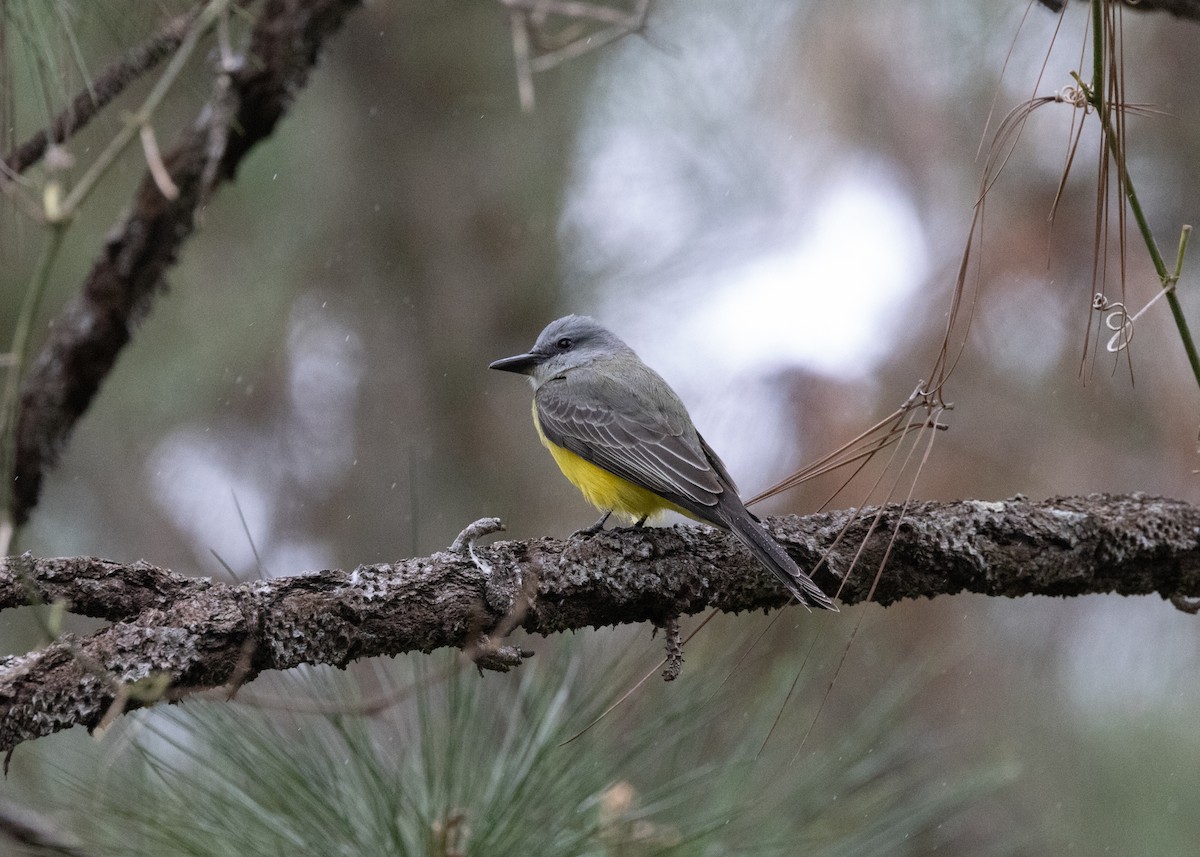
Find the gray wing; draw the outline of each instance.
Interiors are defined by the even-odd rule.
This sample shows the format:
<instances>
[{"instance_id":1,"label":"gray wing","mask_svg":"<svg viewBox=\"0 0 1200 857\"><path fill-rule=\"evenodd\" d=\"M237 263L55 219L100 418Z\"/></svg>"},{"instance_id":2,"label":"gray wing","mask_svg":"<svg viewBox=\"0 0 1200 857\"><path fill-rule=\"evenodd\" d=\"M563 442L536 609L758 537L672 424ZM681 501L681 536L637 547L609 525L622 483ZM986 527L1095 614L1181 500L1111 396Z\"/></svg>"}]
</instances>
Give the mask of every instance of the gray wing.
<instances>
[{"instance_id":1,"label":"gray wing","mask_svg":"<svg viewBox=\"0 0 1200 857\"><path fill-rule=\"evenodd\" d=\"M722 496L738 496L723 464L699 436L679 399L660 376L643 366L633 370L622 366L622 381L592 367L582 367L539 386L534 398L541 429L549 440L600 467L645 488L708 521L727 526L715 513Z\"/></svg>"}]
</instances>

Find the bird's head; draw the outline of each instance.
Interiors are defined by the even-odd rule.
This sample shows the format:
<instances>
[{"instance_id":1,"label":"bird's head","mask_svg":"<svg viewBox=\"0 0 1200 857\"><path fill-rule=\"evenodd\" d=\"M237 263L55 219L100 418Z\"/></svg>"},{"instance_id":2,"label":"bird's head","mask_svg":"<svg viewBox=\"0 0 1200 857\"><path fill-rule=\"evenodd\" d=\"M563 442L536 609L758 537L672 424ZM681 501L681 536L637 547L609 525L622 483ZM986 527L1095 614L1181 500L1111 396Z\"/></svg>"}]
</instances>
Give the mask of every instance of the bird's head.
<instances>
[{"instance_id":1,"label":"bird's head","mask_svg":"<svg viewBox=\"0 0 1200 857\"><path fill-rule=\"evenodd\" d=\"M540 334L530 352L492 362L489 368L529 375L535 389L543 383L568 371L628 352L632 353L623 341L589 316L570 315L551 322Z\"/></svg>"}]
</instances>

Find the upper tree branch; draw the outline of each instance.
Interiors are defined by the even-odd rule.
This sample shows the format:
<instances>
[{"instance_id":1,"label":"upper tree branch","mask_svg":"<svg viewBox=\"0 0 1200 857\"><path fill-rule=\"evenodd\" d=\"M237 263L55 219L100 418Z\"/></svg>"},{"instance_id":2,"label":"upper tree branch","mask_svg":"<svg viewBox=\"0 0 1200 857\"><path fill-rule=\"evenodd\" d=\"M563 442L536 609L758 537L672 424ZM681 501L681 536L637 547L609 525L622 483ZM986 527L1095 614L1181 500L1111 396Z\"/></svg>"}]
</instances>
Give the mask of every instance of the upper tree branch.
<instances>
[{"instance_id":1,"label":"upper tree branch","mask_svg":"<svg viewBox=\"0 0 1200 857\"><path fill-rule=\"evenodd\" d=\"M1147 12L1154 11L1165 11L1176 17L1193 20L1200 20L1200 0L1124 0L1124 4L1129 8L1139 11Z\"/></svg>"},{"instance_id":2,"label":"upper tree branch","mask_svg":"<svg viewBox=\"0 0 1200 857\"><path fill-rule=\"evenodd\" d=\"M1122 0L1123 5L1131 9L1142 12L1165 11L1176 17L1193 20L1200 20L1200 0ZM1066 0L1038 0L1039 3L1055 12L1060 12L1066 4Z\"/></svg>"},{"instance_id":3,"label":"upper tree branch","mask_svg":"<svg viewBox=\"0 0 1200 857\"><path fill-rule=\"evenodd\" d=\"M24 382L15 439L13 516L17 525L24 523L37 501L44 475L56 462L76 421L82 416L131 335L132 329L163 285L165 273L175 263L180 247L194 230L196 212L219 182L231 178L248 150L270 135L304 83L325 38L340 28L342 19L361 0L267 0L253 27L248 54L240 70L218 77L213 96L194 124L162 158L179 196L167 200L148 171L136 192L128 216L115 228L95 262L79 295L50 326L51 333Z\"/></svg>"},{"instance_id":4,"label":"upper tree branch","mask_svg":"<svg viewBox=\"0 0 1200 857\"><path fill-rule=\"evenodd\" d=\"M196 7L171 19L147 40L129 51L126 55L97 74L89 87L74 97L70 106L57 115L50 124L49 131L43 129L3 158L4 166L12 174L22 173L42 158L51 143L61 144L86 125L109 103L135 81L179 47L187 31L198 15L200 7Z\"/></svg>"},{"instance_id":5,"label":"upper tree branch","mask_svg":"<svg viewBox=\"0 0 1200 857\"><path fill-rule=\"evenodd\" d=\"M731 537L708 527L616 530L587 539L507 541L476 549L479 565L463 554L446 552L397 562L235 585L187 577L140 563L124 565L93 559L11 558L0 571L0 607L63 599L74 612L110 620L115 624L81 639L63 638L29 655L0 659L0 749L74 725L95 726L131 683L161 675L178 695L308 662L344 666L357 658L472 644L479 634L514 624L539 635L609 624L664 620L713 608L734 612L785 606L788 596ZM1145 496L1094 496L1046 501L927 503L913 506L901 517L899 507L887 507L869 535L875 509L786 518L771 521L773 531L803 567L811 568L829 551L815 580L832 593L844 577L841 601L849 605L865 599L892 533L896 533L887 568L873 597L885 605L900 599L969 592L1001 596L1121 593L1181 598L1200 595L1200 507ZM861 544L864 548L855 569L850 566Z\"/></svg>"}]
</instances>

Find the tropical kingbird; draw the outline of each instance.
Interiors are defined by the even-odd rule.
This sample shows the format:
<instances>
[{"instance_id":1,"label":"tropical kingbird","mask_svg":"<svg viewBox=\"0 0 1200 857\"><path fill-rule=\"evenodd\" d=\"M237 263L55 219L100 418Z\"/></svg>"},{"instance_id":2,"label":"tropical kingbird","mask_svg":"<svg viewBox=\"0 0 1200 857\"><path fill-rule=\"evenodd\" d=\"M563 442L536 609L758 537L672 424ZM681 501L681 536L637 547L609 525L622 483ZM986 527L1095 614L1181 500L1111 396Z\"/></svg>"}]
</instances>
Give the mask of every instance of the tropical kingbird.
<instances>
[{"instance_id":1,"label":"tropical kingbird","mask_svg":"<svg viewBox=\"0 0 1200 857\"><path fill-rule=\"evenodd\" d=\"M534 389L533 421L542 442L565 475L604 516L589 531L598 531L613 512L640 525L648 518L668 509L733 532L802 604L837 610L830 598L806 575L745 507L725 466L697 431L683 403L663 378L647 366L623 341L590 317L571 315L552 322L541 332L530 352L490 363L490 368L529 375Z\"/></svg>"}]
</instances>

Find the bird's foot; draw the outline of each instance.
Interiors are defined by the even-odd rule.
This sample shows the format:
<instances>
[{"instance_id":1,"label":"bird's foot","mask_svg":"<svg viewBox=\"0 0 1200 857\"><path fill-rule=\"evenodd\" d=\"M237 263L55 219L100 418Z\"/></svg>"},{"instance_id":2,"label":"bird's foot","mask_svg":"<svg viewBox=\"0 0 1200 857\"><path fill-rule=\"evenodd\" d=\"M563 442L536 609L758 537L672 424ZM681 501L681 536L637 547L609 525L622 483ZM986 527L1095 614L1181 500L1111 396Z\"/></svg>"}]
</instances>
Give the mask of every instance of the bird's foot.
<instances>
[{"instance_id":1,"label":"bird's foot","mask_svg":"<svg viewBox=\"0 0 1200 857\"><path fill-rule=\"evenodd\" d=\"M590 526L579 530L574 533L572 537L581 537L586 538L597 534L602 531L608 519L612 515L612 510L608 510L597 522Z\"/></svg>"}]
</instances>

